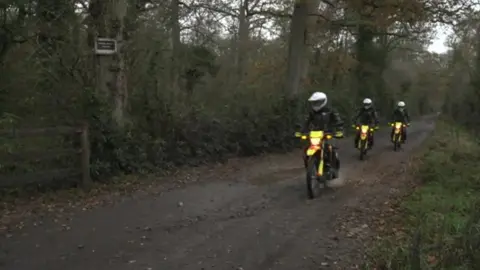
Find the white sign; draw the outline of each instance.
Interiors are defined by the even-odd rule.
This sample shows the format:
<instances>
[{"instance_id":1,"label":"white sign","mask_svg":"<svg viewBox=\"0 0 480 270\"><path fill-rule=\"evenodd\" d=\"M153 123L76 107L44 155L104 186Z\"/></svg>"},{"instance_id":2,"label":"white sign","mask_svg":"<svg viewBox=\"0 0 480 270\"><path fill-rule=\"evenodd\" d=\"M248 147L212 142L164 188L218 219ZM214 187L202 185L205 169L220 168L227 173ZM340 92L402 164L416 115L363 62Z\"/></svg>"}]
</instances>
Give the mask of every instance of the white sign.
<instances>
[{"instance_id":1,"label":"white sign","mask_svg":"<svg viewBox=\"0 0 480 270\"><path fill-rule=\"evenodd\" d=\"M115 39L105 38L97 38L95 42L95 53L98 55L109 55L116 54L117 52L117 43Z\"/></svg>"}]
</instances>

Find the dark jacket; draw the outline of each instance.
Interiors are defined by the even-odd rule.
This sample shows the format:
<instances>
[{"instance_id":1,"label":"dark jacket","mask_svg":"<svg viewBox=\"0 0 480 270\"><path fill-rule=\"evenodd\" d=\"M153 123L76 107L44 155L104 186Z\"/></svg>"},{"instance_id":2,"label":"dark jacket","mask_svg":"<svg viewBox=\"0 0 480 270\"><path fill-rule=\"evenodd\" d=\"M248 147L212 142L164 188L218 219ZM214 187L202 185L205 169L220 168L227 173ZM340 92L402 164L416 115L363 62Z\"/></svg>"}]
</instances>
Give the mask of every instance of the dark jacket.
<instances>
[{"instance_id":1,"label":"dark jacket","mask_svg":"<svg viewBox=\"0 0 480 270\"><path fill-rule=\"evenodd\" d=\"M358 110L354 118L353 119L353 124L367 125L371 125L373 124L377 125L379 124L378 115L374 107L373 106L367 109L363 107Z\"/></svg>"},{"instance_id":2,"label":"dark jacket","mask_svg":"<svg viewBox=\"0 0 480 270\"><path fill-rule=\"evenodd\" d=\"M324 107L319 111L315 111L311 110L308 115L301 131L305 133L312 130L321 130L331 132L339 131L343 131L343 125L344 123L337 111L333 109L328 107Z\"/></svg>"},{"instance_id":3,"label":"dark jacket","mask_svg":"<svg viewBox=\"0 0 480 270\"><path fill-rule=\"evenodd\" d=\"M403 111L397 108L392 112L391 122L398 122L409 123L410 121L410 117L408 112L407 109L403 109Z\"/></svg>"}]
</instances>

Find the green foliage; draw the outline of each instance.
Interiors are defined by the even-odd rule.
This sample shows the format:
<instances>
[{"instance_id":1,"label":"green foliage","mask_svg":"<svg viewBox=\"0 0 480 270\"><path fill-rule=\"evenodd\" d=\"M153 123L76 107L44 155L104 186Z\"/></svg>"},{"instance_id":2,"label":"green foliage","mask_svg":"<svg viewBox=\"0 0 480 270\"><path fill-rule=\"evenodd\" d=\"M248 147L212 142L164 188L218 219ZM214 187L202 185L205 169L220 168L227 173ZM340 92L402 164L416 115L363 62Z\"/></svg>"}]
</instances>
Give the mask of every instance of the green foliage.
<instances>
[{"instance_id":1,"label":"green foliage","mask_svg":"<svg viewBox=\"0 0 480 270\"><path fill-rule=\"evenodd\" d=\"M186 46L185 61L186 66L184 70L185 77L186 81L186 90L191 93L195 88L197 84L200 79L208 74L211 76L215 75L218 69L215 63L216 59L216 55L210 50L204 46L195 46Z\"/></svg>"},{"instance_id":2,"label":"green foliage","mask_svg":"<svg viewBox=\"0 0 480 270\"><path fill-rule=\"evenodd\" d=\"M92 134L92 151L93 171L97 178L115 174L119 172L127 173L150 172L183 165L197 165L204 162L214 161L221 162L231 155L254 155L269 151L284 151L294 146L295 141L293 137L295 125L303 115L296 114L292 102L280 97L272 97L270 101L259 103L249 102L251 96L245 96L245 102L240 99L234 100L217 109L203 107L198 103L185 104L179 103L172 104L168 102L159 103L143 112L149 118L132 118L125 130L119 131L107 116L103 118L98 118L99 109L95 109L90 119Z\"/></svg>"},{"instance_id":3,"label":"green foliage","mask_svg":"<svg viewBox=\"0 0 480 270\"><path fill-rule=\"evenodd\" d=\"M386 269L477 269L480 262L480 196L480 171L477 162L480 157L480 148L476 139L462 129L444 124L440 124L431 142L428 150L423 157L418 176L422 181L421 186L405 199L401 207L403 220L407 233L411 237L385 237L371 252L371 260L364 268L369 269L377 268Z\"/></svg>"}]
</instances>

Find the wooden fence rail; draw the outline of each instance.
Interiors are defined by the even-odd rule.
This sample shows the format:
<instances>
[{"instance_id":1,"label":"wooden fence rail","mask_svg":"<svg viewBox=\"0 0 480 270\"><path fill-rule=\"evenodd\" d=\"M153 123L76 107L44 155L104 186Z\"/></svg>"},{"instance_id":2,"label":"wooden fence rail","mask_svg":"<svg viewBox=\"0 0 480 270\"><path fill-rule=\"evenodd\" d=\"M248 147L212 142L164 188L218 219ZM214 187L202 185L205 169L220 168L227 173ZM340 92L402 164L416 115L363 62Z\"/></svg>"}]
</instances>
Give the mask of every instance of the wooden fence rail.
<instances>
[{"instance_id":1,"label":"wooden fence rail","mask_svg":"<svg viewBox=\"0 0 480 270\"><path fill-rule=\"evenodd\" d=\"M88 124L86 123L79 127L57 127L37 129L18 129L0 130L0 138L14 139L19 138L44 137L52 137L66 135L75 135L79 141L80 148L73 148L67 149L43 150L27 150L19 152L10 152L0 154L0 165L4 166L9 165L13 165L27 161L33 162L44 161L51 161L57 158L75 155L78 157L80 154L80 163L78 167L74 168L58 169L54 169L23 174L19 175L7 175L9 174L0 175L0 188L23 186L29 184L43 184L59 178L66 178L79 177L80 184L86 187L90 186L91 182L90 167L90 153L89 130Z\"/></svg>"}]
</instances>

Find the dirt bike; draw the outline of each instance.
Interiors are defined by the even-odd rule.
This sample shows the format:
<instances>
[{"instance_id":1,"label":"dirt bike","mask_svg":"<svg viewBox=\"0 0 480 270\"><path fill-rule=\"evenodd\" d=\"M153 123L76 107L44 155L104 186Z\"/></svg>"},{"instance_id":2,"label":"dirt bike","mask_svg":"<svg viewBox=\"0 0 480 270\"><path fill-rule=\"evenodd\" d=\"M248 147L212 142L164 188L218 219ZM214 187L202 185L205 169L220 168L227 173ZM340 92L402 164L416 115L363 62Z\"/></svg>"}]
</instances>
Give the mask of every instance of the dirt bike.
<instances>
[{"instance_id":1,"label":"dirt bike","mask_svg":"<svg viewBox=\"0 0 480 270\"><path fill-rule=\"evenodd\" d=\"M360 153L359 158L360 160L364 160L365 157L369 148L369 139L370 133L374 131L374 128L372 128L368 125L353 125L353 126L360 134L358 142L357 147Z\"/></svg>"},{"instance_id":2,"label":"dirt bike","mask_svg":"<svg viewBox=\"0 0 480 270\"><path fill-rule=\"evenodd\" d=\"M398 151L401 147L402 141L402 135L403 128L404 128L408 125L401 123L403 122L393 122L395 123L390 123L390 124L394 130L392 138L392 141L394 145L394 151Z\"/></svg>"},{"instance_id":3,"label":"dirt bike","mask_svg":"<svg viewBox=\"0 0 480 270\"><path fill-rule=\"evenodd\" d=\"M311 131L307 134L297 133L294 135L304 140L309 139L310 145L306 152L308 159L306 169L306 174L307 194L310 199L312 199L318 196L320 192L320 186L326 187L326 182L335 178L338 177L338 170L339 166L338 155L335 159L337 163L333 167L329 162L325 162L326 159L333 160L332 156L328 157L327 154L326 147L328 147L328 153L332 154L332 145L327 143L326 142L334 137L339 138L343 137L343 133L334 134L322 131Z\"/></svg>"}]
</instances>

